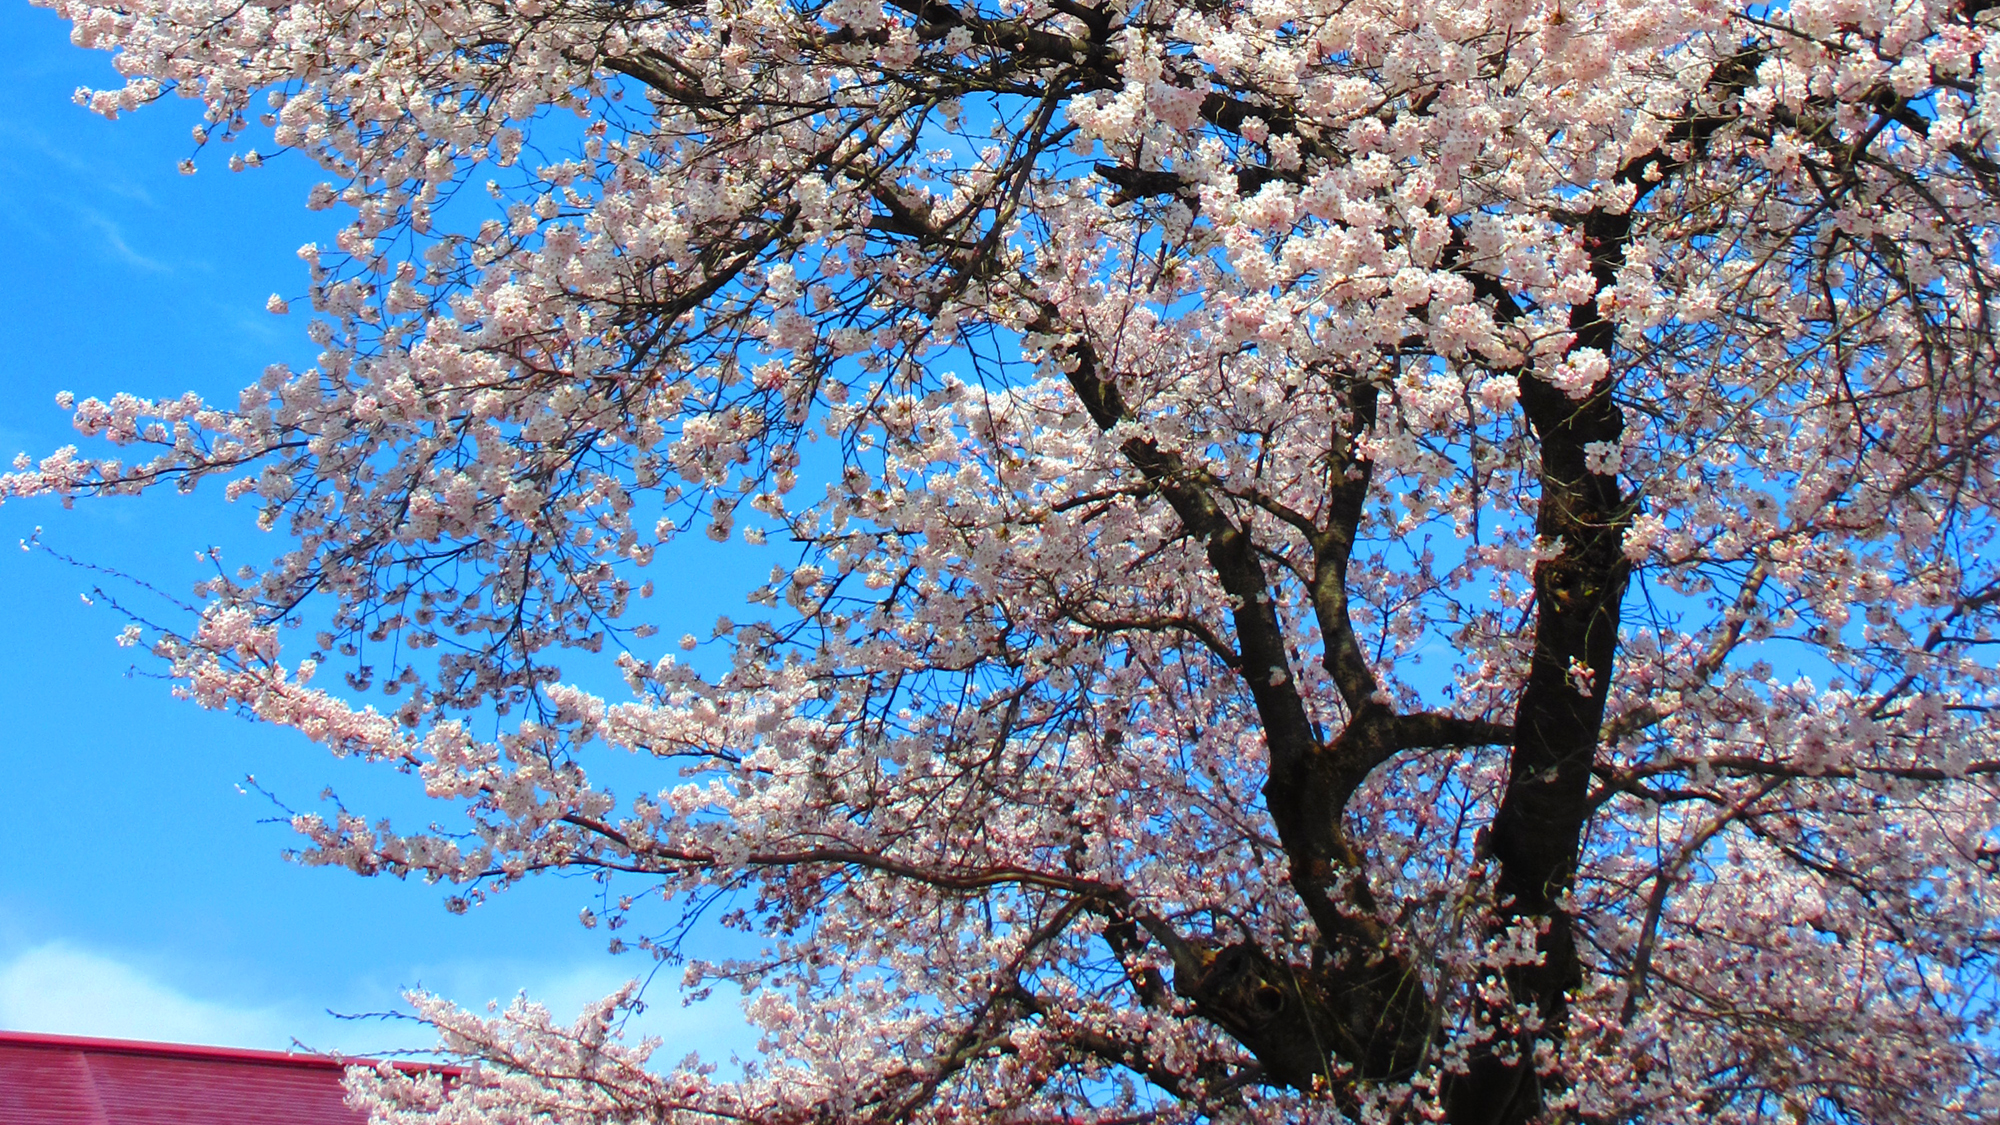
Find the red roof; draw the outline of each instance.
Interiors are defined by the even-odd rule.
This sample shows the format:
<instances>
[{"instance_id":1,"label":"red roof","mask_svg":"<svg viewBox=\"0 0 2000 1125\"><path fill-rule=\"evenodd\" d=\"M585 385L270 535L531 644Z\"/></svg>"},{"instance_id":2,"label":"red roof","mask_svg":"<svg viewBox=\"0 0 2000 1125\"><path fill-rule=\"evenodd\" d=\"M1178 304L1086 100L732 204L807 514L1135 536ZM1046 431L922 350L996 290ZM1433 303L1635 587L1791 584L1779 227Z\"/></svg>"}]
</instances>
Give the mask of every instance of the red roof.
<instances>
[{"instance_id":1,"label":"red roof","mask_svg":"<svg viewBox=\"0 0 2000 1125\"><path fill-rule=\"evenodd\" d=\"M372 1060L225 1048L88 1038L0 1031L0 1125L365 1125L366 1114L345 1105L342 1078L345 1066Z\"/></svg>"}]
</instances>

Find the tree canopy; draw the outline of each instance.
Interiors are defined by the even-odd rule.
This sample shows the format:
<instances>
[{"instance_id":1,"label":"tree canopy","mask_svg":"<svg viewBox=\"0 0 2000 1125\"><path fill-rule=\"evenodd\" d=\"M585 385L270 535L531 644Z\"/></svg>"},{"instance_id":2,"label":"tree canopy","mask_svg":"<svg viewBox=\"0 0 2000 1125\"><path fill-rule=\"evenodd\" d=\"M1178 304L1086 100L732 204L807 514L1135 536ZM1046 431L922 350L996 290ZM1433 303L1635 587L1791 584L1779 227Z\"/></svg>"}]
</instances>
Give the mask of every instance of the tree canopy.
<instances>
[{"instance_id":1,"label":"tree canopy","mask_svg":"<svg viewBox=\"0 0 2000 1125\"><path fill-rule=\"evenodd\" d=\"M449 1050L479 1065L449 1088L402 1074L359 1079L387 1120L613 1122L1952 1122L2000 1119L1994 959L2000 948L2000 755L1992 627L1999 605L2000 41L1987 0L1101 0L53 0L83 46L111 50L126 85L78 97L114 116L175 93L205 107L196 161L314 160L327 178L307 203L352 215L334 246L305 248L317 365L273 368L238 399L67 401L90 444L16 467L4 494L97 497L217 480L283 542L274 561L217 576L185 627L132 628L202 705L241 710L407 774L440 808L429 827L333 808L296 815L303 861L451 884L455 908L540 871L597 872L613 946L669 961L701 918L745 931L743 958L685 965L696 987L741 987L764 1052L738 1075L609 1035L626 993L568 1027L527 1006L492 1016L419 1001ZM647 597L673 597L669 540L699 534L765 545L755 607L674 649L648 622ZM651 770L647 785L615 792L590 771L622 754ZM589 692L575 669L614 659L630 693Z\"/></svg>"}]
</instances>

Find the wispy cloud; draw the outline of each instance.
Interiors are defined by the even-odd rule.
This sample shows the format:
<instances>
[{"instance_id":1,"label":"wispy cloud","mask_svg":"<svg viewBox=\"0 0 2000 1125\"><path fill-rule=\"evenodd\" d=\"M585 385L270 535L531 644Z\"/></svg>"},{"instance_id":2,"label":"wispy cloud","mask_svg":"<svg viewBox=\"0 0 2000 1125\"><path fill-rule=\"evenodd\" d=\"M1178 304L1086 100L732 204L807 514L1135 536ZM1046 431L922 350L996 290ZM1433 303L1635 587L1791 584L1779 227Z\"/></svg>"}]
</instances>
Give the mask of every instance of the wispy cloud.
<instances>
[{"instance_id":1,"label":"wispy cloud","mask_svg":"<svg viewBox=\"0 0 2000 1125\"><path fill-rule=\"evenodd\" d=\"M59 143L44 130L24 123L0 118L0 139L14 156L0 158L0 169L23 178L46 179L52 169L66 172L75 185L121 197L150 208L159 207L145 186L113 161L81 154L78 146Z\"/></svg>"},{"instance_id":2,"label":"wispy cloud","mask_svg":"<svg viewBox=\"0 0 2000 1125\"><path fill-rule=\"evenodd\" d=\"M0 203L0 220L42 241L59 242L72 238L78 229L95 229L111 256L147 272L171 272L172 266L138 250L126 233L129 224L142 227L159 222L165 213L144 186L112 162L93 155L81 155L51 140L41 129L0 119ZM51 221L50 214L67 210L74 218L73 222Z\"/></svg>"},{"instance_id":3,"label":"wispy cloud","mask_svg":"<svg viewBox=\"0 0 2000 1125\"><path fill-rule=\"evenodd\" d=\"M152 272L170 272L171 267L136 250L126 240L122 226L118 221L96 209L77 204L74 209L81 223L94 228L100 233L109 249L118 257L133 266Z\"/></svg>"}]
</instances>

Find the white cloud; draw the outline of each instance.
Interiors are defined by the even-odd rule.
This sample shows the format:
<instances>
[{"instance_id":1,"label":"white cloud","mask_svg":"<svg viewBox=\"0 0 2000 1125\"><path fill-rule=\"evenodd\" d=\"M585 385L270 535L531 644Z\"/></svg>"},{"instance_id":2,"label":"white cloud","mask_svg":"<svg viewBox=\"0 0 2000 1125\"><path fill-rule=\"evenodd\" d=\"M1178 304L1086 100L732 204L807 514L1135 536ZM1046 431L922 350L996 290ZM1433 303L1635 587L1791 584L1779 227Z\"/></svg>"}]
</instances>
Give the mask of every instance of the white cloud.
<instances>
[{"instance_id":1,"label":"white cloud","mask_svg":"<svg viewBox=\"0 0 2000 1125\"><path fill-rule=\"evenodd\" d=\"M12 1030L248 1047L281 1048L288 1044L282 1014L275 1008L242 1007L190 996L127 963L59 943L50 943L22 951L0 965L0 1026Z\"/></svg>"},{"instance_id":2,"label":"white cloud","mask_svg":"<svg viewBox=\"0 0 2000 1125\"><path fill-rule=\"evenodd\" d=\"M301 999L263 1005L230 1002L194 994L131 962L57 941L0 956L0 1028L48 1033L283 1050L297 1042L313 1049L368 1055L399 1049L422 1049L432 1041L422 1026L404 1020L344 1019ZM437 966L408 981L479 1011L490 1001L505 1005L521 990L563 1022L574 1018L584 1006L620 989L635 964L621 960L563 965L471 960ZM650 1036L662 1040L656 1062L669 1067L692 1051L726 1067L732 1055L749 1056L757 1040L733 993L685 1006L672 972L662 972L646 990L646 1008L629 1020L623 1031L629 1042ZM347 1013L406 1011L398 985L320 982L319 987L344 993L345 1000L328 1006Z\"/></svg>"},{"instance_id":3,"label":"white cloud","mask_svg":"<svg viewBox=\"0 0 2000 1125\"><path fill-rule=\"evenodd\" d=\"M556 1019L566 1022L576 1017L585 1006L618 991L644 963L628 959L608 960L560 967L493 963L461 963L426 976L421 986L478 1012L490 1002L504 1007L523 991L530 1001L544 1005ZM758 1035L745 1019L737 993L726 987L704 1001L684 1004L677 970L663 969L644 989L645 1008L628 1019L622 1030L628 1043L649 1037L661 1040L654 1064L671 1066L692 1052L726 1067L732 1055L748 1057L754 1052Z\"/></svg>"}]
</instances>

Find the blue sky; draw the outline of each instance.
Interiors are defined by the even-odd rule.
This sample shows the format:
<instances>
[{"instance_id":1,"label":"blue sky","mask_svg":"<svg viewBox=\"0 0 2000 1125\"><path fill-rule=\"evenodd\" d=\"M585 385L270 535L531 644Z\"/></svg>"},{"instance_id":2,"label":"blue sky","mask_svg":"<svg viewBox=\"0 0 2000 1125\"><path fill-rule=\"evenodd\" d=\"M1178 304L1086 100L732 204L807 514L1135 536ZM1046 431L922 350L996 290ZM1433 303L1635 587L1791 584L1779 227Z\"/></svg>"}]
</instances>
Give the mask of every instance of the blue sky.
<instances>
[{"instance_id":1,"label":"blue sky","mask_svg":"<svg viewBox=\"0 0 2000 1125\"><path fill-rule=\"evenodd\" d=\"M554 878L531 883L462 918L445 913L441 889L291 866L279 858L292 836L236 784L248 773L275 793L303 802L329 784L364 811L394 783L330 758L294 736L174 702L162 681L132 674L132 653L111 643L123 621L105 606L84 604L93 576L13 545L39 527L48 546L182 590L198 576L197 549L263 550L248 518L210 494L60 506L33 502L0 506L0 710L10 717L0 741L0 1028L283 1048L291 1041L359 1053L420 1043L418 1028L327 1015L393 1010L403 989L419 984L473 1005L526 990L565 1017L649 965L603 952L604 936L576 924L586 887ZM306 241L330 242L339 214L303 209L313 170L282 162L234 176L214 157L192 178L174 170L191 151L196 106L176 99L109 123L71 104L72 89L116 81L105 55L72 48L60 19L17 0L0 5L0 269L10 281L0 320L0 456L43 454L74 439L56 392L170 394L192 389L228 401L270 361L311 362L302 319L265 313L268 295L300 296L306 279L294 251ZM751 1040L729 1000L683 1010L667 988L656 988L640 1030L665 1036L672 1058L691 1048L747 1049ZM771 561L707 551L696 561L704 575L674 616L706 622ZM663 619L662 641L678 636L683 622Z\"/></svg>"}]
</instances>

